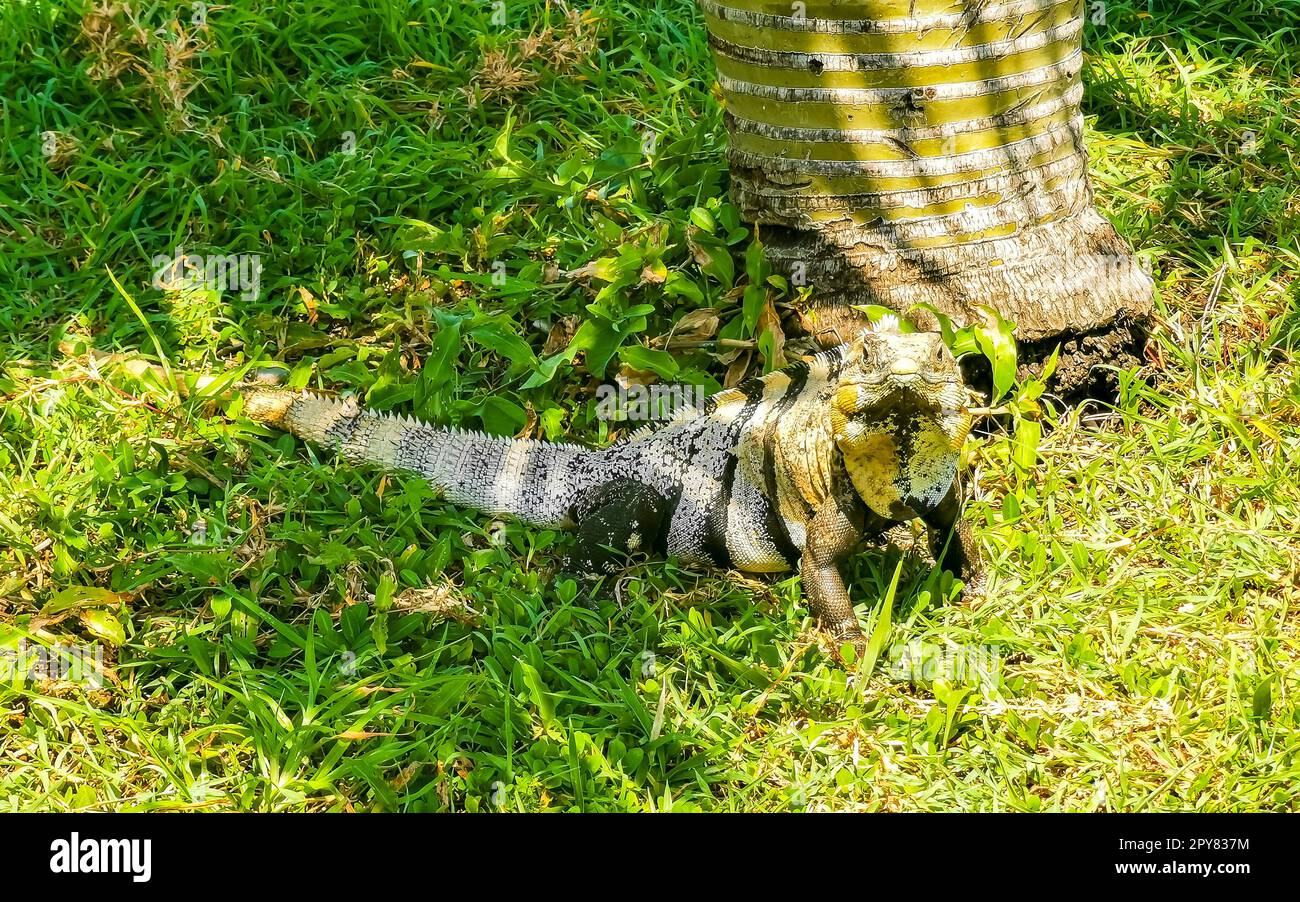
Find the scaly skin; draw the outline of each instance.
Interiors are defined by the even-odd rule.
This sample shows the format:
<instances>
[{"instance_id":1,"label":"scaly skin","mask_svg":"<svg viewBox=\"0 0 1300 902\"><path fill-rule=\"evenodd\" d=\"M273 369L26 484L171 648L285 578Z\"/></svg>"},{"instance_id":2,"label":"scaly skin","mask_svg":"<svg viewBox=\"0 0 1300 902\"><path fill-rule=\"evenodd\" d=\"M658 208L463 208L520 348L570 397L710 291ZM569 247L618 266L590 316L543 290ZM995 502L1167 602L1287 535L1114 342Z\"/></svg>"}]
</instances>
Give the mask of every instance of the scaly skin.
<instances>
[{"instance_id":1,"label":"scaly skin","mask_svg":"<svg viewBox=\"0 0 1300 902\"><path fill-rule=\"evenodd\" d=\"M836 638L861 643L863 638L839 566L865 537L917 516L928 526L936 559L970 584L980 579L979 555L969 528L961 521L957 469L961 448L972 423L956 361L936 334L867 331L849 343L712 397L702 409L688 408L666 424L604 449L492 437L365 411L350 403L259 386L246 387L244 409L250 418L338 450L348 459L421 475L457 504L543 526L577 529L578 539L564 569L598 574L616 571L628 553L651 549L677 556L688 563L769 574L800 567L808 601L820 624Z\"/></svg>"}]
</instances>

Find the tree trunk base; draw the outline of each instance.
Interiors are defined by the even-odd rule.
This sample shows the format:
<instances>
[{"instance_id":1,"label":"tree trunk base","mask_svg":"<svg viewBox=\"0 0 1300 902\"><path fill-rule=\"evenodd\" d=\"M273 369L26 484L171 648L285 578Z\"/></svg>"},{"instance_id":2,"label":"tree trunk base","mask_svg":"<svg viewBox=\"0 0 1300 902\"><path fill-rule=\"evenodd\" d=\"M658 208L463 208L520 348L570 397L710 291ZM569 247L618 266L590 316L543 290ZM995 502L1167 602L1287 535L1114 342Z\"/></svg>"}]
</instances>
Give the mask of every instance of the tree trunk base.
<instances>
[{"instance_id":1,"label":"tree trunk base","mask_svg":"<svg viewBox=\"0 0 1300 902\"><path fill-rule=\"evenodd\" d=\"M1025 373L1041 372L1043 362L1059 344L1062 355L1048 388L1065 399L1112 396L1117 382L1112 368L1140 365L1152 303L1153 280L1109 223L1091 205L1071 216L1021 229L1006 238L924 249L898 249L848 240L850 232L812 232L780 226L760 226L760 234L772 265L795 284L812 287L808 302L799 309L798 329L823 346L835 346L866 325L866 315L852 307L869 303L895 310L924 330L938 329L938 321L928 307L947 316L958 326L984 321L983 307L991 309L1013 324Z\"/></svg>"}]
</instances>

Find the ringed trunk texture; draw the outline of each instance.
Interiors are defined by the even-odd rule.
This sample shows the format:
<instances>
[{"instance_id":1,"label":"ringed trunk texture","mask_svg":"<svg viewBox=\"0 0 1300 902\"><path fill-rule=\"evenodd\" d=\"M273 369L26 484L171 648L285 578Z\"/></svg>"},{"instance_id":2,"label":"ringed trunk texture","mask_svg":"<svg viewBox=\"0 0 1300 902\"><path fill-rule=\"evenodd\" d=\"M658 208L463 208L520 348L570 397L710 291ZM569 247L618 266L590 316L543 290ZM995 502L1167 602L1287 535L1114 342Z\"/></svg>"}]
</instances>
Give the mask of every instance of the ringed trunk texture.
<instances>
[{"instance_id":1,"label":"ringed trunk texture","mask_svg":"<svg viewBox=\"0 0 1300 902\"><path fill-rule=\"evenodd\" d=\"M797 285L812 287L813 307L805 318L819 341L830 345L861 320L848 304L883 304L933 328L934 318L914 305L928 304L962 324L981 321L977 306L986 304L1017 325L1017 339L1034 348L1115 332L1137 337L1151 306L1152 280L1092 202L1080 106L1084 0L700 0L725 102L733 197L747 220L757 224L771 262Z\"/></svg>"}]
</instances>

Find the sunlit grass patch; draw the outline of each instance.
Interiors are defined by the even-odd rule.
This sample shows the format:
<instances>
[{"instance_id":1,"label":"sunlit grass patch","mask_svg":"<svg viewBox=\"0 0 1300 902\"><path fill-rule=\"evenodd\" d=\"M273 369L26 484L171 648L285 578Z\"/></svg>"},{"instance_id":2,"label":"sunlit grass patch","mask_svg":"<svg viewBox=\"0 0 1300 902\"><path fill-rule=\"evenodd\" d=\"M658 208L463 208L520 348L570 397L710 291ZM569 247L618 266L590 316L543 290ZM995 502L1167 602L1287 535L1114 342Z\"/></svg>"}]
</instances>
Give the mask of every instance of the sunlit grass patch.
<instances>
[{"instance_id":1,"label":"sunlit grass patch","mask_svg":"<svg viewBox=\"0 0 1300 902\"><path fill-rule=\"evenodd\" d=\"M1086 109L1098 200L1124 233L1153 258L1162 298L1147 368L1122 377L1118 403L1051 412L1035 468L1017 467L1015 439L998 423L969 447L972 518L993 570L986 594L964 600L904 537L853 562L853 594L880 656L865 676L836 664L800 601L797 577L767 583L643 563L593 600L552 576L565 536L487 520L442 504L422 482L352 469L285 436L267 434L202 397L187 400L96 368L87 350L153 350L151 333L176 366L236 367L269 357L288 364L293 384L353 392L375 405L474 428L601 442L621 428L597 416L596 378L558 354L584 322L602 323L593 346L626 381L659 376L715 388L764 359L743 318L747 232L727 203L723 135L703 29L689 0L588 4L572 16L552 3L510 3L503 27L488 4L280 3L215 7L204 27L165 9L10 3L0 14L7 178L0 188L0 649L98 644L105 670L97 684L7 677L0 689L0 806L8 809L503 810L1047 810L1296 809L1300 404L1296 358L1297 99L1293 3L1116 4L1089 34ZM259 290L202 285L192 295L155 286L156 256L259 256ZM492 91L484 70L494 52L527 74L527 85ZM166 54L183 38L196 50L172 66Z\"/></svg>"}]
</instances>

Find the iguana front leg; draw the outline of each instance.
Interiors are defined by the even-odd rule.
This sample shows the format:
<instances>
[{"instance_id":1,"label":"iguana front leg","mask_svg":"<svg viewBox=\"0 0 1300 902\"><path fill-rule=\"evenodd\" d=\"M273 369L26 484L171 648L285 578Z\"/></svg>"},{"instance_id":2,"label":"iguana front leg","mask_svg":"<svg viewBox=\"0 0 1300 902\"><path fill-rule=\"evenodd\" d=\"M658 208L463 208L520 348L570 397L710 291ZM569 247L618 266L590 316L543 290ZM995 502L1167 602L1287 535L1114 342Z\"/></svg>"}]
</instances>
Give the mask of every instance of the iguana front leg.
<instances>
[{"instance_id":1,"label":"iguana front leg","mask_svg":"<svg viewBox=\"0 0 1300 902\"><path fill-rule=\"evenodd\" d=\"M859 518L854 517L832 498L815 514L807 528L807 537L801 560L801 569L804 591L811 609L822 627L837 639L860 641L863 636L839 567L840 562L859 542L864 532Z\"/></svg>"},{"instance_id":2,"label":"iguana front leg","mask_svg":"<svg viewBox=\"0 0 1300 902\"><path fill-rule=\"evenodd\" d=\"M962 505L959 485L956 480L936 509L921 517L928 528L930 549L938 566L951 572L963 581L969 591L978 592L982 589L984 578L979 549L970 526L962 517Z\"/></svg>"}]
</instances>

